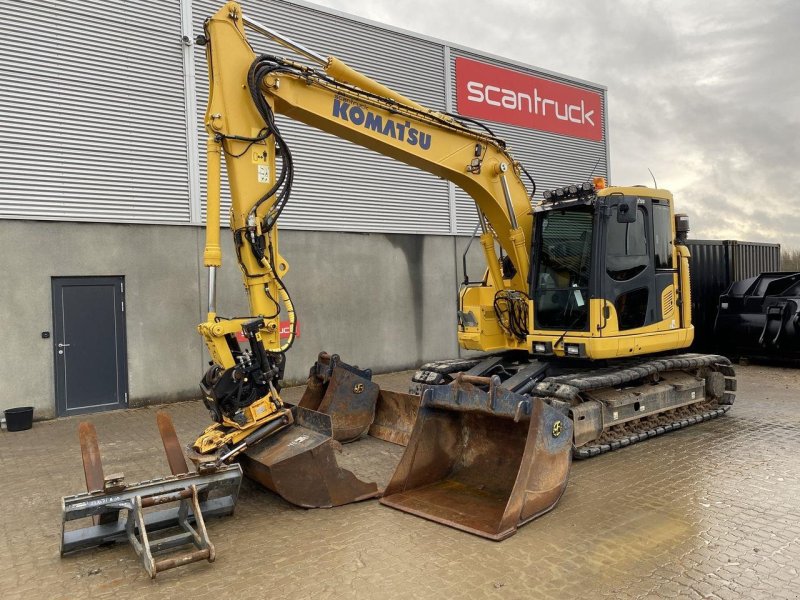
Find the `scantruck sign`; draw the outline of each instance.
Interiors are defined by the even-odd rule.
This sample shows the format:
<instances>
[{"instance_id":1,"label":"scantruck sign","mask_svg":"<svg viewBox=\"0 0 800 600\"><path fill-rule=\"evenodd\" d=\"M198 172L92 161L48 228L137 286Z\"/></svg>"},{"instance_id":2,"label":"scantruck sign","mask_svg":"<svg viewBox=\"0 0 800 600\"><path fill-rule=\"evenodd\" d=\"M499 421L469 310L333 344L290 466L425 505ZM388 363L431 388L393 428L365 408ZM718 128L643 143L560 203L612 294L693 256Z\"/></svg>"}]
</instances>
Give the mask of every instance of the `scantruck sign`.
<instances>
[{"instance_id":1,"label":"scantruck sign","mask_svg":"<svg viewBox=\"0 0 800 600\"><path fill-rule=\"evenodd\" d=\"M457 57L456 65L457 109L462 115L597 141L602 140L602 126L601 95L598 93L465 58Z\"/></svg>"}]
</instances>

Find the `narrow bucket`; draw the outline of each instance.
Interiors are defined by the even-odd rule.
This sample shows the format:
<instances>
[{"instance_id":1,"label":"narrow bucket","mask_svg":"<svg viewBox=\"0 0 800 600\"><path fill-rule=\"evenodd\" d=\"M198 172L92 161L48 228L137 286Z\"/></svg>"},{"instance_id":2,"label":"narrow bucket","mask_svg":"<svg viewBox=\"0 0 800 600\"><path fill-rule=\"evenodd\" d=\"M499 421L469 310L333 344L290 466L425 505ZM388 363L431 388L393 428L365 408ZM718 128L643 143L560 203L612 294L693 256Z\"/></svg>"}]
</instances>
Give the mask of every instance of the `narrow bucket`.
<instances>
[{"instance_id":1,"label":"narrow bucket","mask_svg":"<svg viewBox=\"0 0 800 600\"><path fill-rule=\"evenodd\" d=\"M336 453L341 447L332 437L331 416L298 406L292 408L294 424L269 437L241 455L239 460L247 477L275 492L291 503L306 508L324 508L342 505L379 496L380 492L376 483L362 481L351 472L338 465Z\"/></svg>"},{"instance_id":2,"label":"narrow bucket","mask_svg":"<svg viewBox=\"0 0 800 600\"><path fill-rule=\"evenodd\" d=\"M12 432L27 430L32 428L34 407L18 407L16 408L6 409L4 412L6 423L7 431Z\"/></svg>"},{"instance_id":3,"label":"narrow bucket","mask_svg":"<svg viewBox=\"0 0 800 600\"><path fill-rule=\"evenodd\" d=\"M500 380L462 376L449 386L436 386L425 391L408 446L381 500L382 504L484 537L499 541L515 533L518 527L552 509L565 491L571 460L572 423L565 415L540 399L521 396L499 387ZM489 384L489 391L484 391L471 383Z\"/></svg>"},{"instance_id":4,"label":"narrow bucket","mask_svg":"<svg viewBox=\"0 0 800 600\"><path fill-rule=\"evenodd\" d=\"M299 403L301 407L329 415L331 420L333 438L339 442L346 443L356 440L367 432L374 419L379 390L379 386L371 381L372 372L368 369L360 369L343 362L336 354L332 355L322 352L310 372L306 389Z\"/></svg>"}]
</instances>

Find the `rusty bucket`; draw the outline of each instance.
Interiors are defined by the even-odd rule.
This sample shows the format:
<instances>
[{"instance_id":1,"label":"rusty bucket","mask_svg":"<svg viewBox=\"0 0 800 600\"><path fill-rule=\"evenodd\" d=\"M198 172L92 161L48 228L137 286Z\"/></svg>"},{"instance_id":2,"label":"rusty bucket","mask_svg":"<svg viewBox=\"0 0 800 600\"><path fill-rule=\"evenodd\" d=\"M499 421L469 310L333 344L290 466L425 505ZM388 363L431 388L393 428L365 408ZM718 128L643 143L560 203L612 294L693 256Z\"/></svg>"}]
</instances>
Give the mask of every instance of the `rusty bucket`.
<instances>
[{"instance_id":1,"label":"rusty bucket","mask_svg":"<svg viewBox=\"0 0 800 600\"><path fill-rule=\"evenodd\" d=\"M374 482L365 481L339 464L338 455L342 452L341 442L355 441L368 432L370 436L404 446L410 437L419 404L419 397L380 389L371 379L372 371L359 369L341 361L338 355L322 352L312 368L304 395L297 406L292 406L292 425L263 439L243 452L238 458L246 476L278 494L291 503L306 508L332 507L380 496L383 490ZM378 469L387 478L394 464L386 470ZM374 477L377 471L367 469Z\"/></svg>"},{"instance_id":2,"label":"rusty bucket","mask_svg":"<svg viewBox=\"0 0 800 600\"><path fill-rule=\"evenodd\" d=\"M239 456L239 461L247 477L272 490L291 503L306 508L322 508L338 506L379 496L380 492L376 483L362 481L350 471L339 466L336 455L341 446L332 437L331 416L298 406L292 408L294 424L265 439Z\"/></svg>"},{"instance_id":3,"label":"rusty bucket","mask_svg":"<svg viewBox=\"0 0 800 600\"><path fill-rule=\"evenodd\" d=\"M337 354L332 355L322 352L311 369L306 388L298 406L329 415L331 420L333 439L343 443L354 441L367 432L374 419L379 390L379 386L371 381L372 373L370 369L360 369L343 362Z\"/></svg>"},{"instance_id":4,"label":"rusty bucket","mask_svg":"<svg viewBox=\"0 0 800 600\"><path fill-rule=\"evenodd\" d=\"M374 419L368 431L370 436L402 446L408 445L420 405L420 396L399 392L381 389L377 400Z\"/></svg>"},{"instance_id":5,"label":"rusty bucket","mask_svg":"<svg viewBox=\"0 0 800 600\"><path fill-rule=\"evenodd\" d=\"M425 390L409 443L381 501L385 505L484 537L499 541L513 535L519 526L543 514L553 508L565 490L571 461L572 423L563 413L539 399L518 395L501 387L499 378L470 377L461 375L450 386L435 386Z\"/></svg>"}]
</instances>

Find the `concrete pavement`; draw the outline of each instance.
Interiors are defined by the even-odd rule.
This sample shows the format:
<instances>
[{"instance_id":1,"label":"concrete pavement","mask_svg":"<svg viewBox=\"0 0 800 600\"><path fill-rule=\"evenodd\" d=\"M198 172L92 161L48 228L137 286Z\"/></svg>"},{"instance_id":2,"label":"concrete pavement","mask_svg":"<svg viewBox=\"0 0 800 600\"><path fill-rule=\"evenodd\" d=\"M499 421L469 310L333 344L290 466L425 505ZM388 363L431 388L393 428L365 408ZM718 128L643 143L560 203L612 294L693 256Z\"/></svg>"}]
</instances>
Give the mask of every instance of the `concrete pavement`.
<instances>
[{"instance_id":1,"label":"concrete pavement","mask_svg":"<svg viewBox=\"0 0 800 600\"><path fill-rule=\"evenodd\" d=\"M590 460L574 464L566 493L553 512L521 528L517 534L502 543L491 542L381 506L375 500L328 510L301 510L245 480L235 516L206 523L218 553L215 564L199 563L164 573L151 582L129 545L118 545L60 559L60 497L84 489L76 417L36 423L30 432L0 433L0 598L42 598L400 598L800 598L800 370L757 366L738 367L739 387L736 403L726 416ZM155 424L155 407L93 415L107 472L124 471L129 482L169 473ZM208 422L200 401L168 405L182 442L190 441ZM385 387L404 389L410 372L377 377Z\"/></svg>"}]
</instances>

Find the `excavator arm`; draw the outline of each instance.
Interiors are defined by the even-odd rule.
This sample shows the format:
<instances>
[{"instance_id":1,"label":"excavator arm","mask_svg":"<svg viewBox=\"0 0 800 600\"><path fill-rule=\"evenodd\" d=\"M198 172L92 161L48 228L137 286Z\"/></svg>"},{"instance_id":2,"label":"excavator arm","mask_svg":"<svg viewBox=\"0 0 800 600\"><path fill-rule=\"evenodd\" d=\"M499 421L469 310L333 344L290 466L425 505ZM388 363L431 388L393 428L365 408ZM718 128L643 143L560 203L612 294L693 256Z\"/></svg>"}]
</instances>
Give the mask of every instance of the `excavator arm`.
<instances>
[{"instance_id":1,"label":"excavator arm","mask_svg":"<svg viewBox=\"0 0 800 600\"><path fill-rule=\"evenodd\" d=\"M273 115L282 114L453 182L475 199L483 232L481 238L489 271L489 288L526 291L528 278L532 213L529 193L520 177L523 168L508 153L503 142L486 131L476 131L453 116L429 110L357 72L336 58L324 58L300 47L300 51L322 68L315 68L273 56L257 56L245 38L245 25L298 50L298 45L243 17L238 4L231 1L205 23L209 72L210 98L205 120L208 133L209 165L225 156L232 201L231 227L244 238L240 247L253 246L254 240L263 235L272 251L277 253L277 230L275 222L289 196L292 172L291 154L281 136ZM249 278L246 282L254 314L268 314L272 303L264 297L272 284L279 293L282 284L272 280L289 270L285 261L278 257L275 265L261 266L252 260L253 252L241 250L239 255ZM220 263L217 218L219 207L219 172L210 166L208 173L208 220L205 265L213 270ZM498 246L514 267L503 272L497 252ZM268 346L279 349L279 339L266 334ZM281 169L276 172L275 146L280 152Z\"/></svg>"},{"instance_id":2,"label":"excavator arm","mask_svg":"<svg viewBox=\"0 0 800 600\"><path fill-rule=\"evenodd\" d=\"M369 379L372 373L342 364L336 355L321 354L303 398L296 408L283 403L278 393L284 354L294 339L294 310L283 280L289 266L278 250L278 219L290 199L294 170L291 149L282 136L276 115L283 115L453 182L473 198L477 208L487 272L481 285L461 288L461 313L477 313L483 349L524 347L525 339L505 332L496 309L499 298L527 315L533 211L529 192L523 182L524 168L511 157L502 141L476 123L424 107L357 72L336 58L324 58L244 17L238 4L230 1L206 22L204 40L209 68L209 101L204 121L208 135L207 234L204 262L209 269L209 307L207 320L199 326L213 360L203 382L204 397L215 421L194 444L194 450L226 462L239 455L247 475L300 506L331 506L380 495L383 491L336 465L334 440L355 440L387 410L405 422L406 451L387 488L383 503L494 539L508 537L519 524L550 510L564 491L570 462L571 424L563 412L536 398L527 398L499 389L494 378L464 378L442 397L387 396ZM221 265L220 234L221 161L224 156L231 199L230 225L252 315L228 320L217 315L214 288L217 268ZM315 63L311 66L271 55L257 55L246 39L245 27L256 30ZM290 336L282 342L278 325L283 315L290 321ZM242 334L250 345L242 350Z\"/></svg>"}]
</instances>

